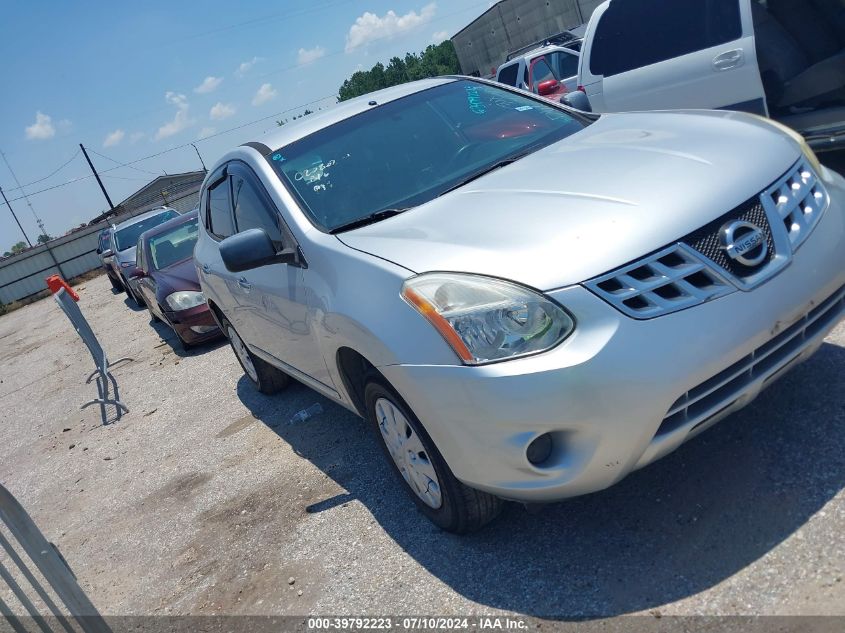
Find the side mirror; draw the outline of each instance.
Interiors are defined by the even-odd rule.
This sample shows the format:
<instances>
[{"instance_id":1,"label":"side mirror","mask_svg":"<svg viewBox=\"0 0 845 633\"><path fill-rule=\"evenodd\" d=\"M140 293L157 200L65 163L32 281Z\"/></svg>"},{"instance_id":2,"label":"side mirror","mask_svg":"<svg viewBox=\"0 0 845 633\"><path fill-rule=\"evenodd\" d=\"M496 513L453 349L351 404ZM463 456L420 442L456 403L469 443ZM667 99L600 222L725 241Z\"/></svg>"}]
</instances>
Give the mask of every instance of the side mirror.
<instances>
[{"instance_id":1,"label":"side mirror","mask_svg":"<svg viewBox=\"0 0 845 633\"><path fill-rule=\"evenodd\" d=\"M587 94L580 90L565 93L561 98L560 102L564 105L584 112L593 112Z\"/></svg>"},{"instance_id":2,"label":"side mirror","mask_svg":"<svg viewBox=\"0 0 845 633\"><path fill-rule=\"evenodd\" d=\"M103 258L113 257L114 253L112 249L105 249L99 254L101 254Z\"/></svg>"},{"instance_id":3,"label":"side mirror","mask_svg":"<svg viewBox=\"0 0 845 633\"><path fill-rule=\"evenodd\" d=\"M147 274L141 269L136 267L131 269L129 274L129 278L133 278L140 279L147 277Z\"/></svg>"},{"instance_id":4,"label":"side mirror","mask_svg":"<svg viewBox=\"0 0 845 633\"><path fill-rule=\"evenodd\" d=\"M559 82L555 79L549 79L539 83L537 86L538 95L543 96L547 96L554 93L559 87Z\"/></svg>"},{"instance_id":5,"label":"side mirror","mask_svg":"<svg viewBox=\"0 0 845 633\"><path fill-rule=\"evenodd\" d=\"M233 235L223 240L220 244L219 250L223 262L229 272L240 272L272 264L297 264L297 252L293 249L286 249L282 251L276 251L275 246L265 230L255 228Z\"/></svg>"}]
</instances>

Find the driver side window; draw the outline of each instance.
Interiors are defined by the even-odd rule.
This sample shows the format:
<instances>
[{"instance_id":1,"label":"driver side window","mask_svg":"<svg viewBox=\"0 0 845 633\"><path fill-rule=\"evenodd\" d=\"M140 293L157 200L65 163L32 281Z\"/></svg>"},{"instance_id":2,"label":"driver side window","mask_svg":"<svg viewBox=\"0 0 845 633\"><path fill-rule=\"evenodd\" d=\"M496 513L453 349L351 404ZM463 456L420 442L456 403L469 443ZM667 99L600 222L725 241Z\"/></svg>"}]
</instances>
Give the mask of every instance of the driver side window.
<instances>
[{"instance_id":1,"label":"driver side window","mask_svg":"<svg viewBox=\"0 0 845 633\"><path fill-rule=\"evenodd\" d=\"M267 233L277 250L283 250L283 241L278 212L271 206L264 193L252 177L238 170L232 177L232 197L236 224L238 232L256 228L262 229Z\"/></svg>"}]
</instances>

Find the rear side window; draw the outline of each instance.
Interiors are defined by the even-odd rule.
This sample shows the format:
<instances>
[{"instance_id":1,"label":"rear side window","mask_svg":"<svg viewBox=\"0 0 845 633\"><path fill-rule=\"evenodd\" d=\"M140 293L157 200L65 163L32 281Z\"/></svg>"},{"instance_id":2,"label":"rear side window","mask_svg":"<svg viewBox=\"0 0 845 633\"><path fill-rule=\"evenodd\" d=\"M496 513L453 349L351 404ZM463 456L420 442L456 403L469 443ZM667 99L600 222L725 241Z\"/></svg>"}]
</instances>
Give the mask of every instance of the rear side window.
<instances>
[{"instance_id":1,"label":"rear side window","mask_svg":"<svg viewBox=\"0 0 845 633\"><path fill-rule=\"evenodd\" d=\"M229 188L229 178L226 177L216 185L208 191L208 205L209 231L216 236L222 239L234 234L235 230L232 218Z\"/></svg>"},{"instance_id":2,"label":"rear side window","mask_svg":"<svg viewBox=\"0 0 845 633\"><path fill-rule=\"evenodd\" d=\"M500 82L512 86L517 86L519 65L518 63L500 69L498 80Z\"/></svg>"},{"instance_id":3,"label":"rear side window","mask_svg":"<svg viewBox=\"0 0 845 633\"><path fill-rule=\"evenodd\" d=\"M278 248L282 247L282 235L276 210L269 208L263 194L251 178L236 173L232 178L232 187L233 203L238 232L256 228L263 229Z\"/></svg>"},{"instance_id":4,"label":"rear side window","mask_svg":"<svg viewBox=\"0 0 845 633\"><path fill-rule=\"evenodd\" d=\"M561 52L555 52L546 56L550 59L558 77L563 80L577 75L578 71L579 56Z\"/></svg>"},{"instance_id":5,"label":"rear side window","mask_svg":"<svg viewBox=\"0 0 845 633\"><path fill-rule=\"evenodd\" d=\"M647 3L642 0L613 0L597 25L590 55L590 71L592 75L608 77L739 39L742 35L739 0L677 0Z\"/></svg>"}]
</instances>

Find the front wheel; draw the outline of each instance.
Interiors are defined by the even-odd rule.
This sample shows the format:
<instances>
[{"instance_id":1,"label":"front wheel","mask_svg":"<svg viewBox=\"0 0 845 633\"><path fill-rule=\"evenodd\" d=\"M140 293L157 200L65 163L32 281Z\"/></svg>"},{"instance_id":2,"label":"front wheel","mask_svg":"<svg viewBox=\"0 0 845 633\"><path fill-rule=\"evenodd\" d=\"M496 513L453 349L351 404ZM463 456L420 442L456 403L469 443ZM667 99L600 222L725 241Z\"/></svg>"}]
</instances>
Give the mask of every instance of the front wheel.
<instances>
[{"instance_id":1,"label":"front wheel","mask_svg":"<svg viewBox=\"0 0 845 633\"><path fill-rule=\"evenodd\" d=\"M114 291L119 292L123 291L123 288L119 281L116 280L111 274L107 274L107 278L108 277L112 287Z\"/></svg>"},{"instance_id":2,"label":"front wheel","mask_svg":"<svg viewBox=\"0 0 845 633\"><path fill-rule=\"evenodd\" d=\"M222 319L222 327L239 362L246 375L259 392L269 395L277 392L287 386L290 380L289 376L256 356L249 350L237 332L228 320Z\"/></svg>"},{"instance_id":3,"label":"front wheel","mask_svg":"<svg viewBox=\"0 0 845 633\"><path fill-rule=\"evenodd\" d=\"M124 285L126 294L133 303L139 308L144 307L144 305L135 293L127 281Z\"/></svg>"},{"instance_id":4,"label":"front wheel","mask_svg":"<svg viewBox=\"0 0 845 633\"><path fill-rule=\"evenodd\" d=\"M476 531L497 517L504 505L501 499L469 487L457 480L421 424L404 402L381 377L370 380L365 389L365 399L368 418L375 427L382 441L382 446L397 474L421 511L435 524L446 531L461 534Z\"/></svg>"}]
</instances>

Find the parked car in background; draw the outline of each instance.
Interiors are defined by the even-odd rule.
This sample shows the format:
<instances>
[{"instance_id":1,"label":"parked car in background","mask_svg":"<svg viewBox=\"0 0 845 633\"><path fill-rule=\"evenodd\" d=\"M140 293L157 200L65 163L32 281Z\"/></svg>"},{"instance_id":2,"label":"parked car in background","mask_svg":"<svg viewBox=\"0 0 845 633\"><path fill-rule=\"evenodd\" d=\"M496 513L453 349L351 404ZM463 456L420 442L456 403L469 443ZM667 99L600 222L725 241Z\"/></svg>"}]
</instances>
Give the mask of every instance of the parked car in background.
<instances>
[{"instance_id":1,"label":"parked car in background","mask_svg":"<svg viewBox=\"0 0 845 633\"><path fill-rule=\"evenodd\" d=\"M563 94L576 90L579 53L571 48L555 45L551 45L534 49L514 57L498 68L495 81L529 91L554 101L559 101Z\"/></svg>"},{"instance_id":2,"label":"parked car in background","mask_svg":"<svg viewBox=\"0 0 845 633\"><path fill-rule=\"evenodd\" d=\"M203 291L249 380L264 394L282 388L291 376L371 421L399 479L424 513L441 528L458 532L477 528L497 515L503 498L538 504L601 490L668 453L752 400L790 367L810 356L845 314L845 179L822 166L804 140L765 119L735 112L679 112L585 115L499 83L452 77L405 84L348 101L230 151L215 164L202 185L196 262Z\"/></svg>"},{"instance_id":3,"label":"parked car in background","mask_svg":"<svg viewBox=\"0 0 845 633\"><path fill-rule=\"evenodd\" d=\"M115 273L111 263L113 258L113 254L105 255L107 251L112 251L111 242L111 227L101 230L98 236L97 254L114 290L119 291L123 291L123 287L119 277Z\"/></svg>"},{"instance_id":4,"label":"parked car in background","mask_svg":"<svg viewBox=\"0 0 845 633\"><path fill-rule=\"evenodd\" d=\"M139 306L143 305L129 284L129 279L137 275L136 260L136 250L138 239L143 232L180 215L174 208L160 207L133 217L111 227L110 248L101 253L103 257L111 259L110 265L114 274L129 297Z\"/></svg>"},{"instance_id":5,"label":"parked car in background","mask_svg":"<svg viewBox=\"0 0 845 633\"><path fill-rule=\"evenodd\" d=\"M770 117L801 133L814 149L835 149L845 144L845 4L840 0L691 0L684 2L656 2L652 0L611 0L597 7L589 22L582 51L577 83L584 88L594 112L698 108L738 110Z\"/></svg>"},{"instance_id":6,"label":"parked car in background","mask_svg":"<svg viewBox=\"0 0 845 633\"><path fill-rule=\"evenodd\" d=\"M147 306L153 320L164 322L175 331L184 349L218 337L221 333L201 291L193 258L198 232L197 210L195 210L144 232L139 238L136 252L138 273L132 282L134 291Z\"/></svg>"}]
</instances>

